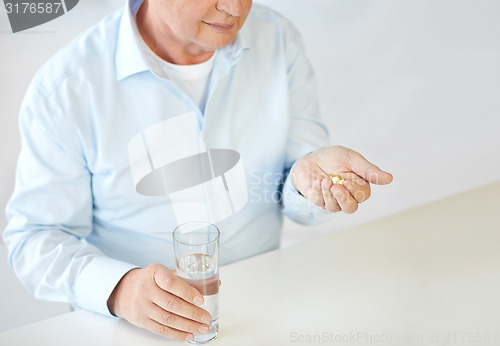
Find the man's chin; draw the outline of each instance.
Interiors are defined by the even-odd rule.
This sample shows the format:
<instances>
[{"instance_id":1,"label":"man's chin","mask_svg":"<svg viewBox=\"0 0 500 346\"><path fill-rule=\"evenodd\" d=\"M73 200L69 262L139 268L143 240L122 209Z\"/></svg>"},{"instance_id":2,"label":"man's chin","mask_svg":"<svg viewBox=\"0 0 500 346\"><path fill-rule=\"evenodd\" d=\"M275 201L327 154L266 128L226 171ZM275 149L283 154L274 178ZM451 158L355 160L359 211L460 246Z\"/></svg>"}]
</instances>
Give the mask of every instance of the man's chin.
<instances>
[{"instance_id":1,"label":"man's chin","mask_svg":"<svg viewBox=\"0 0 500 346\"><path fill-rule=\"evenodd\" d=\"M229 37L218 37L206 43L205 48L212 51L218 49L231 45L234 41L236 37L236 35L230 35L224 34L228 36Z\"/></svg>"}]
</instances>

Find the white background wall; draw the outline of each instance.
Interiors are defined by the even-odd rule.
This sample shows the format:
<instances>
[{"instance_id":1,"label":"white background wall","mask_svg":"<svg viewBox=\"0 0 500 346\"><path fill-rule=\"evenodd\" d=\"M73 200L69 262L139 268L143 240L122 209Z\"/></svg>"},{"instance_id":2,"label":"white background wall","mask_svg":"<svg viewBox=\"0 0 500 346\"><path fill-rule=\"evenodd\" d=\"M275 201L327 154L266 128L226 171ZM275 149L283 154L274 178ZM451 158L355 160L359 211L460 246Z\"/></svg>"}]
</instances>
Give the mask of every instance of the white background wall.
<instances>
[{"instance_id":1,"label":"white background wall","mask_svg":"<svg viewBox=\"0 0 500 346\"><path fill-rule=\"evenodd\" d=\"M260 0L278 10L292 20L301 31L318 79L320 103L325 122L330 129L332 144L341 144L357 150L370 160L394 174L395 180L391 186L374 188L372 197L353 215L338 214L326 225L306 227L286 222L283 244L287 246L301 240L392 214L433 200L500 180L500 28L500 2L491 0L383 0ZM64 16L37 28L16 34L11 33L4 8L0 5L0 210L4 208L12 191L16 157L20 148L17 127L17 112L29 82L42 63L79 32L122 4L121 0L81 0L77 7ZM5 247L0 243L0 290L0 331L66 311L67 306L37 302L26 293L7 268ZM6 222L3 212L0 216L0 229L4 228Z\"/></svg>"}]
</instances>

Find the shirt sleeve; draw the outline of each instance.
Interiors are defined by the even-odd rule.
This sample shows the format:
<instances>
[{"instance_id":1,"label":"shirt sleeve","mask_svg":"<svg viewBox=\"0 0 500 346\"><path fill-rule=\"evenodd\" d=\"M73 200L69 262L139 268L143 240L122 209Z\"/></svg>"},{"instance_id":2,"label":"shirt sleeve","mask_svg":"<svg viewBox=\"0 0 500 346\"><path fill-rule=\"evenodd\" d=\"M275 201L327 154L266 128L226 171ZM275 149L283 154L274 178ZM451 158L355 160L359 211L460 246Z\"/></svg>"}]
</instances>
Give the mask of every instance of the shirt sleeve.
<instances>
[{"instance_id":1,"label":"shirt sleeve","mask_svg":"<svg viewBox=\"0 0 500 346\"><path fill-rule=\"evenodd\" d=\"M4 241L9 251L9 264L27 289L40 299L63 302L85 309L104 314L111 315L107 307L107 301L115 286L126 273L137 266L106 257L98 248L86 242L85 238L93 231L93 212L91 174L87 167L78 129L72 122L60 101L71 102L71 95L65 94L58 98L52 95L48 96L32 85L29 89L21 108L19 124L20 128L22 149L18 160L15 189L6 209L9 222L3 236Z\"/></svg>"},{"instance_id":2,"label":"shirt sleeve","mask_svg":"<svg viewBox=\"0 0 500 346\"><path fill-rule=\"evenodd\" d=\"M306 55L302 39L299 33L292 24L288 23L284 36L288 68L289 106L290 122L286 150L285 173L293 169L293 165L297 159L319 148L329 146L329 131L322 122L320 116L315 76L310 63ZM283 214L297 222L305 224L316 224L328 220L333 214L313 204L294 189L288 174L283 187Z\"/></svg>"}]
</instances>

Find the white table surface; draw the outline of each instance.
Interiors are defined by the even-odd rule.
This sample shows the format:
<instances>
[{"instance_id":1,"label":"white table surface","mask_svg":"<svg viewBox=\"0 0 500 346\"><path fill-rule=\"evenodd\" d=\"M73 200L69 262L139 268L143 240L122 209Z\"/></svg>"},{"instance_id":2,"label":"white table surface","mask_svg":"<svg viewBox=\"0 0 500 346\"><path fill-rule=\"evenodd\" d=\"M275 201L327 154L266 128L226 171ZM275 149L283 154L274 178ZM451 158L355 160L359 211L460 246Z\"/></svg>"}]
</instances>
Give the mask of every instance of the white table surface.
<instances>
[{"instance_id":1,"label":"white table surface","mask_svg":"<svg viewBox=\"0 0 500 346\"><path fill-rule=\"evenodd\" d=\"M488 345L500 345L500 182L432 203L395 215L284 249L262 255L221 268L220 325L219 339L211 345L302 345L307 344L344 345ZM167 340L135 327L122 320L110 318L84 311L76 311L0 334L0 346L27 345L112 345L131 346L184 344Z\"/></svg>"}]
</instances>

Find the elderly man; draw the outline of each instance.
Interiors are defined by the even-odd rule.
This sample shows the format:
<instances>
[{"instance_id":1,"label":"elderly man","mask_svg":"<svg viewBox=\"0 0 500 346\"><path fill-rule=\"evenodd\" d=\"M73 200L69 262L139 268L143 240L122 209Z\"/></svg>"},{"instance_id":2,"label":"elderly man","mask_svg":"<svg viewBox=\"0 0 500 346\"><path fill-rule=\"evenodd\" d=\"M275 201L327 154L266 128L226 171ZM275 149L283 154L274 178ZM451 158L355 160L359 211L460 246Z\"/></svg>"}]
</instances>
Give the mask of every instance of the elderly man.
<instances>
[{"instance_id":1,"label":"elderly man","mask_svg":"<svg viewBox=\"0 0 500 346\"><path fill-rule=\"evenodd\" d=\"M248 202L232 215L216 221L221 230L221 264L228 263L278 248L283 214L301 223L318 223L337 211L351 213L370 195L370 183L389 184L393 176L371 164L358 153L339 146L329 147L326 130L319 120L314 79L299 33L286 19L269 9L246 0L129 0L123 10L109 16L72 42L40 69L27 92L20 114L22 149L19 159L15 190L7 208L9 223L4 234L11 265L26 287L39 298L70 303L76 307L121 317L138 326L174 339L193 340L193 333L206 333L211 316L200 307L204 296L175 276L171 234L179 220L171 194L140 193L141 172L157 169L157 155L176 155L183 145L193 143L172 121L187 113L202 135L205 148L229 148L240 155ZM141 156L147 167L140 165Z\"/></svg>"}]
</instances>

